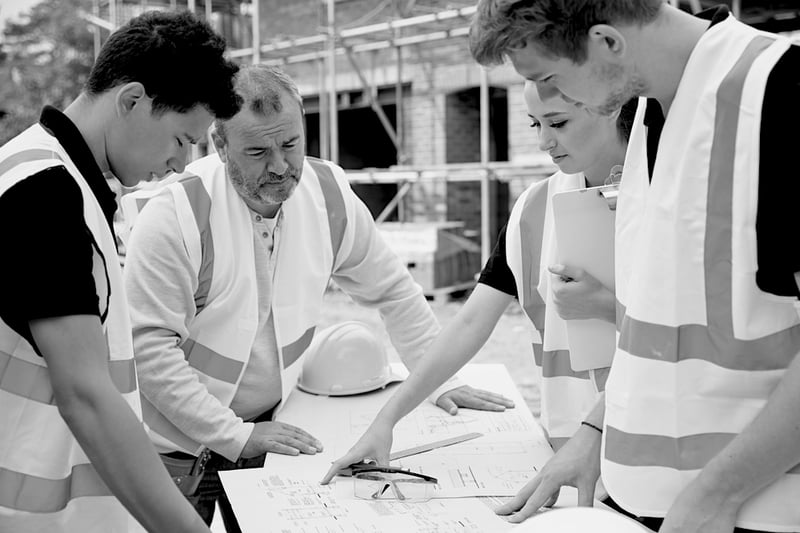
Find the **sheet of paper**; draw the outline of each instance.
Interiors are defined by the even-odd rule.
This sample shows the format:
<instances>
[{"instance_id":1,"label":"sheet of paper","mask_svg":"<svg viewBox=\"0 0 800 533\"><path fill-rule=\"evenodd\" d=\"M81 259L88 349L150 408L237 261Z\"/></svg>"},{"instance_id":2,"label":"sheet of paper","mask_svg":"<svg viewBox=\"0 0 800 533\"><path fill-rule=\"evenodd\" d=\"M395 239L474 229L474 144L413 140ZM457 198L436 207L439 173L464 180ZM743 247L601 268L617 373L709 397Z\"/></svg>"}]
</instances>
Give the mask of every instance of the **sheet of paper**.
<instances>
[{"instance_id":1,"label":"sheet of paper","mask_svg":"<svg viewBox=\"0 0 800 533\"><path fill-rule=\"evenodd\" d=\"M484 533L510 531L512 526L500 518L477 499L433 500L423 503L406 504L399 502L370 502L362 500L339 501L334 487L318 485L314 480L282 475L260 469L220 472L221 480L230 499L243 533L260 533L266 530L284 533L357 533L399 532L436 533Z\"/></svg>"},{"instance_id":2,"label":"sheet of paper","mask_svg":"<svg viewBox=\"0 0 800 533\"><path fill-rule=\"evenodd\" d=\"M423 473L437 478L438 483L434 498L457 498L479 496L514 496L531 479L554 453L546 442L536 440L532 434L527 438L522 434L520 439L509 440L507 436L495 434L430 452L405 458L393 463L416 472Z\"/></svg>"},{"instance_id":3,"label":"sheet of paper","mask_svg":"<svg viewBox=\"0 0 800 533\"><path fill-rule=\"evenodd\" d=\"M483 437L438 450L402 459L400 464L417 470L430 471L442 482L441 495L427 503L369 502L355 498L350 478L337 478L335 485L324 487L317 484L333 461L343 455L357 440L395 390L394 386L386 390L349 397L325 397L294 390L276 419L303 428L323 442L325 450L313 456L268 454L264 468L220 473L223 484L245 532L270 530L282 533L372 533L380 531L451 532L459 531L504 532L512 526L493 513L497 498L458 498L465 495L513 495L546 460L551 452L543 431L531 414L504 366L495 364L466 366L459 374L464 382L476 387L498 392L514 400L516 407L500 414L462 409L457 416L452 416L426 401L399 423L394 432L394 451L476 431L483 433Z\"/></svg>"},{"instance_id":4,"label":"sheet of paper","mask_svg":"<svg viewBox=\"0 0 800 533\"><path fill-rule=\"evenodd\" d=\"M427 402L421 405L404 418L395 426L393 449L397 450L445 438L473 432L488 434L530 433L536 431L537 425L527 409L509 409L503 412L494 412L460 409L458 415L454 416ZM374 417L350 413L350 434L363 434Z\"/></svg>"},{"instance_id":5,"label":"sheet of paper","mask_svg":"<svg viewBox=\"0 0 800 533\"><path fill-rule=\"evenodd\" d=\"M466 409L460 409L458 415L452 416L426 400L396 425L394 432L393 450L399 450L475 431L486 434L495 433L533 432L537 440L545 440L544 433L528 409L522 396L515 386L504 366L497 364L468 365L458 374L464 382L477 387L498 392L512 399L517 407L499 413ZM295 389L276 419L302 428L322 441L326 450L307 465L329 463L346 453L372 422L380 409L394 392L398 384L384 390L360 395L344 397L327 397L310 394ZM289 460L284 456L270 454L267 458L267 464ZM394 371L399 374L405 373L403 365L394 365Z\"/></svg>"}]
</instances>

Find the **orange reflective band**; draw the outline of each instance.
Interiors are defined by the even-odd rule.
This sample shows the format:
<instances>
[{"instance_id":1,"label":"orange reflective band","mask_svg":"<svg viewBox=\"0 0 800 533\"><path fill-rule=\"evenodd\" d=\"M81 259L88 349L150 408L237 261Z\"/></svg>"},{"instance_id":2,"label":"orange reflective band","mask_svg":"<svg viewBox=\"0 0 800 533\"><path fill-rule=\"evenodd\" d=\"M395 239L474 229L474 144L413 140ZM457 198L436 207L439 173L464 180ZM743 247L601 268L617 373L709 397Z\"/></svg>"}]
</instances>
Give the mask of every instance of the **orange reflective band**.
<instances>
[{"instance_id":1,"label":"orange reflective band","mask_svg":"<svg viewBox=\"0 0 800 533\"><path fill-rule=\"evenodd\" d=\"M243 362L226 357L204 345L197 342L192 339L188 339L180 346L189 365L205 375L228 383L235 384L238 380L244 366Z\"/></svg>"},{"instance_id":2,"label":"orange reflective band","mask_svg":"<svg viewBox=\"0 0 800 533\"><path fill-rule=\"evenodd\" d=\"M282 348L284 369L288 367L297 360L308 347L313 339L315 329L314 325L301 335L301 337L292 343Z\"/></svg>"},{"instance_id":3,"label":"orange reflective band","mask_svg":"<svg viewBox=\"0 0 800 533\"><path fill-rule=\"evenodd\" d=\"M701 469L731 441L736 437L736 433L706 433L677 437L672 437L660 435L628 433L606 425L605 459L620 465L638 467L664 467L682 471L697 470ZM786 473L795 474L800 473L800 464L791 469Z\"/></svg>"},{"instance_id":4,"label":"orange reflective band","mask_svg":"<svg viewBox=\"0 0 800 533\"><path fill-rule=\"evenodd\" d=\"M35 161L50 160L57 160L62 162L61 156L57 153L53 151L44 149L31 149L16 153L1 161L0 162L0 176L1 176L15 167L21 164Z\"/></svg>"},{"instance_id":5,"label":"orange reflective band","mask_svg":"<svg viewBox=\"0 0 800 533\"><path fill-rule=\"evenodd\" d=\"M344 200L342 193L338 185L331 169L328 164L316 158L308 157L307 160L317 175L320 183L326 206L326 210L330 229L331 244L333 252L334 263L342 244L347 224L347 218Z\"/></svg>"},{"instance_id":6,"label":"orange reflective band","mask_svg":"<svg viewBox=\"0 0 800 533\"><path fill-rule=\"evenodd\" d=\"M537 290L540 275L541 249L543 241L544 226L549 184L549 180L529 193L521 212L519 223L520 229L523 294L519 295L526 314L540 333L544 331L545 304Z\"/></svg>"},{"instance_id":7,"label":"orange reflective band","mask_svg":"<svg viewBox=\"0 0 800 533\"><path fill-rule=\"evenodd\" d=\"M55 400L47 366L39 365L14 357L0 350L0 390L32 401L55 406ZM108 362L109 374L111 379L118 391L122 394L131 393L137 391L135 363L133 359L117 360Z\"/></svg>"},{"instance_id":8,"label":"orange reflective band","mask_svg":"<svg viewBox=\"0 0 800 533\"><path fill-rule=\"evenodd\" d=\"M184 189L193 212L200 236L202 253L202 258L198 276L198 287L194 296L195 300L196 314L200 313L206 305L213 276L214 255L214 246L210 223L211 199L200 178L194 175L190 175L179 182Z\"/></svg>"},{"instance_id":9,"label":"orange reflective band","mask_svg":"<svg viewBox=\"0 0 800 533\"><path fill-rule=\"evenodd\" d=\"M81 464L73 467L70 475L62 479L49 479L0 468L0 506L19 511L38 513L50 513L63 510L71 500L82 497L90 497L111 496L111 493L91 464Z\"/></svg>"}]
</instances>

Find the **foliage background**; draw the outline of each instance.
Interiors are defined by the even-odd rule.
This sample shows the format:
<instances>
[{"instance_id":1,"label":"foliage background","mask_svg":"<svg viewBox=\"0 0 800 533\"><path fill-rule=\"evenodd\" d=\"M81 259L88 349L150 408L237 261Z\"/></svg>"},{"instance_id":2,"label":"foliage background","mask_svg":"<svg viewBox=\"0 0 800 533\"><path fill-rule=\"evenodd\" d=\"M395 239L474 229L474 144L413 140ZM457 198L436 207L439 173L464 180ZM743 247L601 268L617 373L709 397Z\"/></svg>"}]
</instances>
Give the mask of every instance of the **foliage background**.
<instances>
[{"instance_id":1,"label":"foliage background","mask_svg":"<svg viewBox=\"0 0 800 533\"><path fill-rule=\"evenodd\" d=\"M79 17L80 10L91 11L91 0L43 0L16 21L8 21L3 31L3 39L0 45L0 145L37 121L42 107L47 103L63 110L80 92L94 60L93 36L86 21Z\"/></svg>"}]
</instances>

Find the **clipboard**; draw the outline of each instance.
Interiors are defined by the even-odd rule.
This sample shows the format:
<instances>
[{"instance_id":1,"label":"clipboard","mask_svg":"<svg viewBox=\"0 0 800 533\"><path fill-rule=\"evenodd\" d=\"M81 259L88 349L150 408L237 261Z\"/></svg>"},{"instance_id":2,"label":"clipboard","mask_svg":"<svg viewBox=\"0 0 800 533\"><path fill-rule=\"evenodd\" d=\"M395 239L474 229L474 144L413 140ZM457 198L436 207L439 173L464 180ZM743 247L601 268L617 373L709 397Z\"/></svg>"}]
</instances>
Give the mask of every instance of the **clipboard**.
<instances>
[{"instance_id":1,"label":"clipboard","mask_svg":"<svg viewBox=\"0 0 800 533\"><path fill-rule=\"evenodd\" d=\"M602 186L558 192L553 195L552 200L554 227L556 235L559 260L561 264L581 268L612 290L615 286L614 267L614 247L616 196L618 185ZM610 366L616 347L616 336L615 325L599 319L566 321L571 366L573 371L583 371Z\"/></svg>"}]
</instances>

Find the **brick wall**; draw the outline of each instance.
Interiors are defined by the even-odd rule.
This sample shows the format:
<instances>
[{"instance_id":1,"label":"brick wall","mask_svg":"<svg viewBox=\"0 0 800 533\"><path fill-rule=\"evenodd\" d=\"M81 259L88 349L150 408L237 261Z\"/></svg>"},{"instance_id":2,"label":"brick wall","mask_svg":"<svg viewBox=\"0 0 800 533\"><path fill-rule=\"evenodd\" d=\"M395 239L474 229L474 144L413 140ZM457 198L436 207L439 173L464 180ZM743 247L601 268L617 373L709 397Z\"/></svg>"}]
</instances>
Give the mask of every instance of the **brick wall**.
<instances>
[{"instance_id":1,"label":"brick wall","mask_svg":"<svg viewBox=\"0 0 800 533\"><path fill-rule=\"evenodd\" d=\"M451 93L446 96L446 163L472 162L480 161L481 152L480 139L480 112L479 91L470 89Z\"/></svg>"},{"instance_id":2,"label":"brick wall","mask_svg":"<svg viewBox=\"0 0 800 533\"><path fill-rule=\"evenodd\" d=\"M409 163L413 165L438 165L446 162L446 150L445 143L446 139L445 120L445 95L432 93L426 94L422 91L422 94L413 94L404 102L406 122L407 126L405 135L406 145L409 156Z\"/></svg>"}]
</instances>

